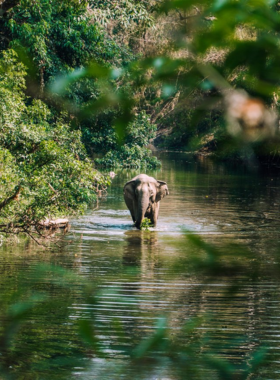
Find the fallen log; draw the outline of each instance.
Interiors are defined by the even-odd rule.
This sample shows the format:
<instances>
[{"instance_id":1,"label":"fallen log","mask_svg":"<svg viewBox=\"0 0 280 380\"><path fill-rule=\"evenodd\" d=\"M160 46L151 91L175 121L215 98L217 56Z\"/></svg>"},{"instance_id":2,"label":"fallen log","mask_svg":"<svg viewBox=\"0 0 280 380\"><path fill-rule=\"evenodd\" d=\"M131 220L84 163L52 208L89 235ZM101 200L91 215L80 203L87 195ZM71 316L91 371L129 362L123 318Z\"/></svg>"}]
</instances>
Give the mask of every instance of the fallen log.
<instances>
[{"instance_id":1,"label":"fallen log","mask_svg":"<svg viewBox=\"0 0 280 380\"><path fill-rule=\"evenodd\" d=\"M69 220L66 218L59 218L54 220L48 219L47 219L39 223L39 225L43 228L51 229L62 228L68 228L69 226Z\"/></svg>"}]
</instances>

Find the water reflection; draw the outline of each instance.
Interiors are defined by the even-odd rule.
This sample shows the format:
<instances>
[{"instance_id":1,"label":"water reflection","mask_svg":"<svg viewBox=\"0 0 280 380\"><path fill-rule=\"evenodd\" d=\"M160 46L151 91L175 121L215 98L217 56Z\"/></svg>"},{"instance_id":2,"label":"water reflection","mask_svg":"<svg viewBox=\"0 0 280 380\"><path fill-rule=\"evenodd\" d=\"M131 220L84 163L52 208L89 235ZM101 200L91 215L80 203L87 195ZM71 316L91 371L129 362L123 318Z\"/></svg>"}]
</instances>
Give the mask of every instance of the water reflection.
<instances>
[{"instance_id":1,"label":"water reflection","mask_svg":"<svg viewBox=\"0 0 280 380\"><path fill-rule=\"evenodd\" d=\"M252 360L254 350L263 345L268 345L272 352L268 363L254 373L255 378L278 379L280 357L278 347L280 343L279 294L278 264L279 236L280 177L270 172L250 172L248 168L221 165L204 158L193 161L189 156L168 154L163 156L163 166L161 171L146 173L169 183L170 196L162 202L157 228L145 232L134 229L123 199L122 189L124 183L139 172L119 171L105 199L99 200L99 210L90 211L83 217L72 221L72 227L61 247L53 247L53 252L39 250L30 242L5 247L1 252L0 278L2 310L6 308L9 301L20 288L22 299L26 299L36 291L47 291L50 303L37 304L18 337L12 361L15 378L36 378L52 379L55 367L57 378L113 379L184 379L187 372L179 371L184 361L176 362L178 348L183 354L192 346L195 356L190 379L219 378L214 371L207 371L202 355L214 353L238 367L234 378L241 376L240 368ZM144 338L154 333L156 323L162 315L168 316L171 356L162 358L162 362L148 361L138 367L132 365L128 359L132 350ZM80 343L77 327L80 321L91 321L103 352L103 357ZM184 229L203 236L203 241L220 249L220 267L214 268L215 256L189 244L184 237ZM36 264L44 262L73 270L79 281L72 279L64 287L63 274L49 271L35 281L38 272ZM251 256L242 256L238 250L226 249L232 241L242 244L251 251ZM200 260L202 264L195 269L194 263ZM74 357L81 359L74 363Z\"/></svg>"},{"instance_id":2,"label":"water reflection","mask_svg":"<svg viewBox=\"0 0 280 380\"><path fill-rule=\"evenodd\" d=\"M158 247L158 241L157 232L143 231L125 231L125 239L126 245L124 246L123 257L123 264L127 266L136 266L140 267L143 273L147 271L147 261L152 262L154 266L156 260L156 256Z\"/></svg>"}]
</instances>

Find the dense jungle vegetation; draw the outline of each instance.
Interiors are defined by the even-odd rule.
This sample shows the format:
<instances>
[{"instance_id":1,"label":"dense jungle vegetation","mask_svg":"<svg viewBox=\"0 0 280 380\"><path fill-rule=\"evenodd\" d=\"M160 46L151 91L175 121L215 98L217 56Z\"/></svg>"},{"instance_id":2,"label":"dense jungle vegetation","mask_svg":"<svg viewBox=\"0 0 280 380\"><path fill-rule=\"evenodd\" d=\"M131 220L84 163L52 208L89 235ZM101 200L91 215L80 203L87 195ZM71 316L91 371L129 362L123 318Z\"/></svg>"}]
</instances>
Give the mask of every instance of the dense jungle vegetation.
<instances>
[{"instance_id":1,"label":"dense jungle vegetation","mask_svg":"<svg viewBox=\"0 0 280 380\"><path fill-rule=\"evenodd\" d=\"M151 168L161 165L146 147L151 140L159 147L204 152L215 152L220 158L279 158L277 117L279 85L279 36L280 25L279 4L274 1L255 0L238 2L225 0L207 1L149 1L127 0L115 1L1 0L0 37L1 58L0 63L1 128L0 133L1 176L0 189L0 226L4 233L28 232L46 217L61 216L83 211L110 182L108 177L100 174L100 168L121 167L134 167ZM93 166L91 159L98 154Z\"/></svg>"}]
</instances>

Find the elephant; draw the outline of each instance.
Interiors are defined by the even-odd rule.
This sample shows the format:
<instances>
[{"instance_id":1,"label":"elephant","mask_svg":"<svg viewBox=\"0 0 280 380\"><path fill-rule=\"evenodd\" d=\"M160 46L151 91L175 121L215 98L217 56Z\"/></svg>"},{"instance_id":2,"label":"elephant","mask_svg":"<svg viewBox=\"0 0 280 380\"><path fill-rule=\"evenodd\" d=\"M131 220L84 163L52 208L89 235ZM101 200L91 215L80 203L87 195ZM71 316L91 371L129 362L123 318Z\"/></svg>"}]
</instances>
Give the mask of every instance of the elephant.
<instances>
[{"instance_id":1,"label":"elephant","mask_svg":"<svg viewBox=\"0 0 280 380\"><path fill-rule=\"evenodd\" d=\"M157 180L156 179L145 174L140 174L135 177L124 185L124 199L127 206L130 212L133 221L138 229L140 229L141 224L144 218L144 217L149 218L153 226L156 226L158 217L159 211L160 200L169 194L168 188L166 182Z\"/></svg>"}]
</instances>

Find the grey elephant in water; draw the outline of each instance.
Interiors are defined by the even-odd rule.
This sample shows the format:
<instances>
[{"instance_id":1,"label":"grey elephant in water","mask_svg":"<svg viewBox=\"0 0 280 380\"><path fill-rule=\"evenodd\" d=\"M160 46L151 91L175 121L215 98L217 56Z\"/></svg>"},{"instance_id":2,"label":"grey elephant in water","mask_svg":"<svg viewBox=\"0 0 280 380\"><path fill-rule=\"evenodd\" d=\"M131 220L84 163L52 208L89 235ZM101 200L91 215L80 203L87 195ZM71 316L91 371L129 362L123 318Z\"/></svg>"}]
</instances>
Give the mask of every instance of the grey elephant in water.
<instances>
[{"instance_id":1,"label":"grey elephant in water","mask_svg":"<svg viewBox=\"0 0 280 380\"><path fill-rule=\"evenodd\" d=\"M156 226L159 210L160 200L169 194L168 188L166 182L157 180L156 179L145 174L140 174L129 181L125 184L124 189L124 196L125 202L131 214L132 219L139 230L142 222L145 217L151 220L152 225Z\"/></svg>"}]
</instances>

